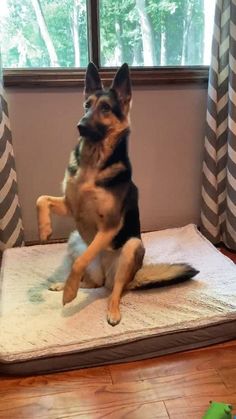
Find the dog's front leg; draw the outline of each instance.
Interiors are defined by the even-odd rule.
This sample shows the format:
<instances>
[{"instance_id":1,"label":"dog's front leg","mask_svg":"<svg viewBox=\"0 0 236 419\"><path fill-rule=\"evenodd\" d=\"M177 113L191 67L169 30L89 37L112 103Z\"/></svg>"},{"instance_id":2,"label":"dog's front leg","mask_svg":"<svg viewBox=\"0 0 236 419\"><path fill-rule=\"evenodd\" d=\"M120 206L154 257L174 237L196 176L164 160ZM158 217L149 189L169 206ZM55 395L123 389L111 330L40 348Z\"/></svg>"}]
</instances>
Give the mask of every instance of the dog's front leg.
<instances>
[{"instance_id":1,"label":"dog's front leg","mask_svg":"<svg viewBox=\"0 0 236 419\"><path fill-rule=\"evenodd\" d=\"M50 213L52 212L58 215L64 215L62 216L70 215L69 209L65 201L65 197L57 197L49 196L43 195L45 196L40 196L37 200L36 207L37 205L38 224L40 240L45 241L49 238L52 233L51 220Z\"/></svg>"},{"instance_id":2,"label":"dog's front leg","mask_svg":"<svg viewBox=\"0 0 236 419\"><path fill-rule=\"evenodd\" d=\"M72 270L67 280L64 288L63 299L63 305L67 304L75 298L77 294L81 279L83 275L86 268L89 264L99 253L107 248L111 243L113 239L119 231L120 227L119 227L107 230L108 231L99 231L96 235L94 239L83 254L77 258L72 267Z\"/></svg>"},{"instance_id":3,"label":"dog's front leg","mask_svg":"<svg viewBox=\"0 0 236 419\"><path fill-rule=\"evenodd\" d=\"M122 294L124 290L128 284L134 277L137 271L141 268L145 251L142 243L139 238L130 238L124 245L121 252L114 280L114 284L112 293L109 299L108 306L107 320L110 325L115 326L120 322L121 316L119 307Z\"/></svg>"}]
</instances>

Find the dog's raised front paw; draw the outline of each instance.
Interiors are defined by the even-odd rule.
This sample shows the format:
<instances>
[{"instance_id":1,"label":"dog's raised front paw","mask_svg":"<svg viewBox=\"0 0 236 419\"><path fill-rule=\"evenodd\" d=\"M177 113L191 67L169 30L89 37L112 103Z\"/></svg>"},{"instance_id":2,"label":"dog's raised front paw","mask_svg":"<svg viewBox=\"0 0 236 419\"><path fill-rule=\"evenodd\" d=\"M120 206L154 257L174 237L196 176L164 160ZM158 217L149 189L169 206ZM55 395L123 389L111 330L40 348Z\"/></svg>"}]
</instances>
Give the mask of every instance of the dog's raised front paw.
<instances>
[{"instance_id":1,"label":"dog's raised front paw","mask_svg":"<svg viewBox=\"0 0 236 419\"><path fill-rule=\"evenodd\" d=\"M51 223L47 223L47 224L40 225L39 228L39 235L40 239L42 242L46 241L50 238L52 234L52 230Z\"/></svg>"},{"instance_id":2,"label":"dog's raised front paw","mask_svg":"<svg viewBox=\"0 0 236 419\"><path fill-rule=\"evenodd\" d=\"M41 241L45 241L49 239L52 233L52 229L50 217L50 210L47 196L43 195L38 198L36 203L37 211L39 234L40 239Z\"/></svg>"}]
</instances>

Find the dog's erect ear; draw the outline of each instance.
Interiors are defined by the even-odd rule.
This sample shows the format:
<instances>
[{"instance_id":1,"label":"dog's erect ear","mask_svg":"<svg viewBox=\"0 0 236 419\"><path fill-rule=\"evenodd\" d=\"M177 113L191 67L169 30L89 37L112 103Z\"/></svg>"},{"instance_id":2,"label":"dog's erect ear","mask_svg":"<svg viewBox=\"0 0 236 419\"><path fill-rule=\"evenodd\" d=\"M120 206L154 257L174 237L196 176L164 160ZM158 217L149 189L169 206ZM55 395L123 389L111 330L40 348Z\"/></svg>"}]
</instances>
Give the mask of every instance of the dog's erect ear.
<instances>
[{"instance_id":1,"label":"dog's erect ear","mask_svg":"<svg viewBox=\"0 0 236 419\"><path fill-rule=\"evenodd\" d=\"M124 63L119 69L116 74L113 81L111 88L116 91L117 94L121 102L126 103L130 101L131 99L131 86L129 70L128 64Z\"/></svg>"},{"instance_id":2,"label":"dog's erect ear","mask_svg":"<svg viewBox=\"0 0 236 419\"><path fill-rule=\"evenodd\" d=\"M85 97L87 97L95 92L95 91L102 90L103 87L102 84L97 68L91 61L88 65L86 72L85 80L85 84L84 93Z\"/></svg>"}]
</instances>

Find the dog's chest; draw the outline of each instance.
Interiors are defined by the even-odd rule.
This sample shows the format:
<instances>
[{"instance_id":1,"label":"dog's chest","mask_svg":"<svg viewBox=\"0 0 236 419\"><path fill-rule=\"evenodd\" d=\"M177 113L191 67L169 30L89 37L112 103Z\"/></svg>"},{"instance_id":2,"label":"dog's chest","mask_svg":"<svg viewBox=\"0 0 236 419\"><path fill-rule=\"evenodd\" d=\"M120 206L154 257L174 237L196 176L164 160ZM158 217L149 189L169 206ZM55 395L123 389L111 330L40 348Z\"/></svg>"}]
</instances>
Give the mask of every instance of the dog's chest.
<instances>
[{"instance_id":1,"label":"dog's chest","mask_svg":"<svg viewBox=\"0 0 236 419\"><path fill-rule=\"evenodd\" d=\"M98 173L98 169L92 168L83 168L78 170L74 176L66 176L65 183L65 195L70 208L73 214L73 216L77 224L77 228L86 242L90 242L98 230L99 226L112 210L114 206L114 197L107 189L95 186L95 180Z\"/></svg>"}]
</instances>

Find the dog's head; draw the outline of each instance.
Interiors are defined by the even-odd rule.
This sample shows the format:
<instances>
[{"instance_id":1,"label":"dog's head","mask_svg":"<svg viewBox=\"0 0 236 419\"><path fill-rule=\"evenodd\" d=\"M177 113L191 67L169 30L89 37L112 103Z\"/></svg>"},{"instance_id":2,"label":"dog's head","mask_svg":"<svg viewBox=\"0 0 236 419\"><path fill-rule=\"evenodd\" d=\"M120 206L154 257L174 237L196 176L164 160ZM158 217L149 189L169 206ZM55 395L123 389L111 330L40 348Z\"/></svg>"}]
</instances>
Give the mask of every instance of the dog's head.
<instances>
[{"instance_id":1,"label":"dog's head","mask_svg":"<svg viewBox=\"0 0 236 419\"><path fill-rule=\"evenodd\" d=\"M84 94L85 98L84 107L85 111L84 115L78 124L78 129L81 136L95 142L103 140L107 135L114 134L118 136L129 128L129 115L131 96L131 86L129 74L129 69L127 64L123 64L117 72L109 90L104 90L102 84L97 68L93 63L89 63L86 73Z\"/></svg>"}]
</instances>

